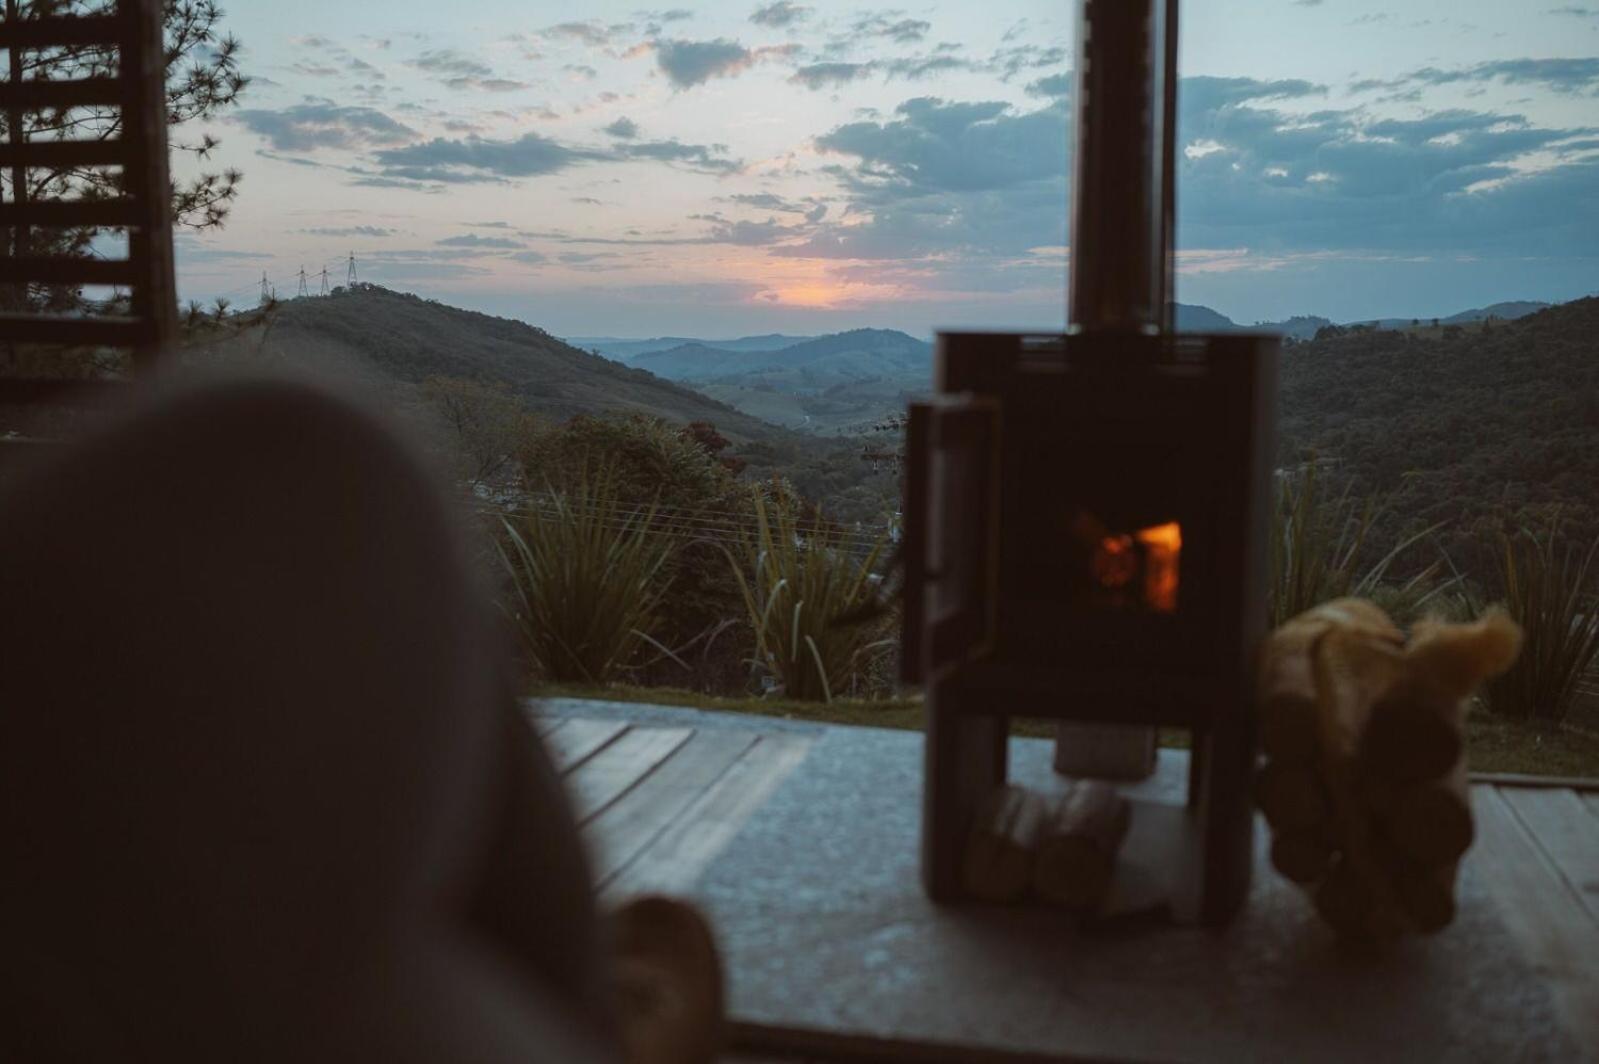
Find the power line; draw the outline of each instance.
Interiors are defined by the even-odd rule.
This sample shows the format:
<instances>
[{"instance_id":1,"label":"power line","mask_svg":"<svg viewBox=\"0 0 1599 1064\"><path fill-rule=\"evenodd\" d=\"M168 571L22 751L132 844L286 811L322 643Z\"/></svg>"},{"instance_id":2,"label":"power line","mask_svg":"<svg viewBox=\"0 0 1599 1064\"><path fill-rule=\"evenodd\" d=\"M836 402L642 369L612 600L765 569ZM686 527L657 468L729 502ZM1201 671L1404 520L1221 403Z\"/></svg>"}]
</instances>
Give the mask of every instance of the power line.
<instances>
[{"instance_id":1,"label":"power line","mask_svg":"<svg viewBox=\"0 0 1599 1064\"><path fill-rule=\"evenodd\" d=\"M355 256L353 251L351 251L348 258L347 285L352 288L356 286L358 280Z\"/></svg>"},{"instance_id":2,"label":"power line","mask_svg":"<svg viewBox=\"0 0 1599 1064\"><path fill-rule=\"evenodd\" d=\"M307 279L307 274L304 266L302 264L298 276L298 287L297 296L304 297L308 296Z\"/></svg>"}]
</instances>

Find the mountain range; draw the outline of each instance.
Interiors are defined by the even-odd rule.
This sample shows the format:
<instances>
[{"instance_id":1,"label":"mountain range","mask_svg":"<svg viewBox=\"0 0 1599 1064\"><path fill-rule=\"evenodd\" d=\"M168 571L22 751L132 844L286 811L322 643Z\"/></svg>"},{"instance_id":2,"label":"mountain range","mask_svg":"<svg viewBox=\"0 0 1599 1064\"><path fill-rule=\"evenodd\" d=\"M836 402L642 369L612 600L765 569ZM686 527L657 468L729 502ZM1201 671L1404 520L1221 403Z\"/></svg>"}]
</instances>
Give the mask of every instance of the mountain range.
<instances>
[{"instance_id":1,"label":"mountain range","mask_svg":"<svg viewBox=\"0 0 1599 1064\"><path fill-rule=\"evenodd\" d=\"M644 339L630 339L610 337L567 337L566 343L619 361L633 362L642 357L691 345L721 352L776 352L818 337L777 334L764 334L721 340L686 337L660 337ZM1317 330L1328 325L1375 325L1380 328L1406 328L1415 322L1431 324L1432 318L1381 318L1339 323L1329 318L1312 315L1299 315L1277 321L1264 321L1251 324L1239 323L1207 306L1177 303L1175 307L1177 328L1185 330L1207 331L1261 330L1279 332L1298 341L1312 338ZM1440 325L1474 323L1492 317L1504 320L1514 320L1548 307L1549 303L1530 301L1508 301L1463 311L1438 320Z\"/></svg>"},{"instance_id":2,"label":"mountain range","mask_svg":"<svg viewBox=\"0 0 1599 1064\"><path fill-rule=\"evenodd\" d=\"M246 359L288 365L352 381L397 405L414 404L418 386L433 377L463 378L504 387L534 416L560 421L582 414L640 413L677 422L712 421L726 437L739 443L781 435L781 430L695 391L656 375L577 348L527 323L494 317L372 285L358 285L325 298L301 298L283 302L269 315L237 315L238 328L189 348L190 361Z\"/></svg>"}]
</instances>

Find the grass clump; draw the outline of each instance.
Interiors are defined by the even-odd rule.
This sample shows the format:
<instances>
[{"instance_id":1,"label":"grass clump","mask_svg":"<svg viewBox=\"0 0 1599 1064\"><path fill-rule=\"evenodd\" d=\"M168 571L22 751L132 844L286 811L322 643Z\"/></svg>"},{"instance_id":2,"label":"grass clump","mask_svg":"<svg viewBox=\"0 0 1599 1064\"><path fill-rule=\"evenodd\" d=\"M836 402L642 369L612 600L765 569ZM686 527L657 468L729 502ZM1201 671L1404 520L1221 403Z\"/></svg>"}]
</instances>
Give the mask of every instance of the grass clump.
<instances>
[{"instance_id":1,"label":"grass clump","mask_svg":"<svg viewBox=\"0 0 1599 1064\"><path fill-rule=\"evenodd\" d=\"M1347 596L1371 598L1399 619L1414 617L1457 582L1458 578L1441 581L1442 560L1436 561L1397 584L1390 580L1390 571L1401 556L1442 527L1436 524L1406 537L1375 560L1369 560L1368 538L1382 509L1375 498L1356 499L1347 485L1336 497L1325 493L1312 461L1300 470L1278 475L1270 531L1270 610L1274 627L1323 602Z\"/></svg>"},{"instance_id":2,"label":"grass clump","mask_svg":"<svg viewBox=\"0 0 1599 1064\"><path fill-rule=\"evenodd\" d=\"M1580 684L1599 659L1599 574L1593 562L1599 553L1599 538L1585 549L1561 537L1557 518L1541 531L1524 527L1512 533L1500 532L1497 537L1497 577L1504 607L1524 632L1521 653L1509 671L1489 683L1486 692L1487 703L1495 713L1528 720L1558 723L1566 720L1576 700Z\"/></svg>"},{"instance_id":3,"label":"grass clump","mask_svg":"<svg viewBox=\"0 0 1599 1064\"><path fill-rule=\"evenodd\" d=\"M818 517L801 525L792 507L755 497L756 524L753 537L745 542L740 553L728 552L754 635L754 669L771 679L786 699L828 702L855 689L874 656L889 652L895 641L884 636L880 624L849 619L870 611L876 600L876 567L884 545L880 542L863 555L848 550L839 531Z\"/></svg>"},{"instance_id":4,"label":"grass clump","mask_svg":"<svg viewBox=\"0 0 1599 1064\"><path fill-rule=\"evenodd\" d=\"M661 649L655 635L668 583L660 577L671 556L672 538L654 534L655 509L634 509L618 504L606 474L586 476L565 490L548 492L513 517L503 519L498 551L511 585L507 611L516 625L533 669L546 680L558 683L606 684L637 664L646 647Z\"/></svg>"}]
</instances>

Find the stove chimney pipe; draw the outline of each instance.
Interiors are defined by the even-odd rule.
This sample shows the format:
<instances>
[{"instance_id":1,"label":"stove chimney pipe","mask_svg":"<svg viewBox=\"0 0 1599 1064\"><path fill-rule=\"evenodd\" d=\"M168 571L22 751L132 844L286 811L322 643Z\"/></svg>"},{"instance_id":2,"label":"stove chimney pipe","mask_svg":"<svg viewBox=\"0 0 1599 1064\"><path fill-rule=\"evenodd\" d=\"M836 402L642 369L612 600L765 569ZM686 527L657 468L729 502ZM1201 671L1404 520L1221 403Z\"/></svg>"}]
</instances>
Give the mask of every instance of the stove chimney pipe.
<instances>
[{"instance_id":1,"label":"stove chimney pipe","mask_svg":"<svg viewBox=\"0 0 1599 1064\"><path fill-rule=\"evenodd\" d=\"M1172 294L1172 250L1175 199L1174 160L1176 110L1177 0L1079 0L1078 39L1075 91L1076 145L1070 247L1069 331L1154 334L1171 328L1168 305Z\"/></svg>"}]
</instances>

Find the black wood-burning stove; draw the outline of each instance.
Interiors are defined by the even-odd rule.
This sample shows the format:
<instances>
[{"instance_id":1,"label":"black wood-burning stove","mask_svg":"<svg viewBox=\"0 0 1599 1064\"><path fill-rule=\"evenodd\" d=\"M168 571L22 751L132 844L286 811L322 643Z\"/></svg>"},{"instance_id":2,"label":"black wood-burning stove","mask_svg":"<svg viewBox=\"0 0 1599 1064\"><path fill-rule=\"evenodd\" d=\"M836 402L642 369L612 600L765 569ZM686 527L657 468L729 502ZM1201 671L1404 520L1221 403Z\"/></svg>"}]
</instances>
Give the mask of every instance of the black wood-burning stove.
<instances>
[{"instance_id":1,"label":"black wood-burning stove","mask_svg":"<svg viewBox=\"0 0 1599 1064\"><path fill-rule=\"evenodd\" d=\"M1176 0L1082 0L1079 31L1076 170L1071 251L1071 327L1066 335L943 333L938 338L936 399L911 406L908 430L904 553L907 583L903 654L906 679L926 685L928 708L923 860L925 887L935 900L958 900L964 837L986 794L1005 779L1008 718L1016 716L1111 724L1183 727L1193 735L1188 808L1172 835L1173 911L1183 918L1221 923L1236 911L1247 891L1252 855L1252 661L1267 622L1265 564L1277 338L1251 334L1177 335L1166 328L1172 257Z\"/></svg>"}]
</instances>

